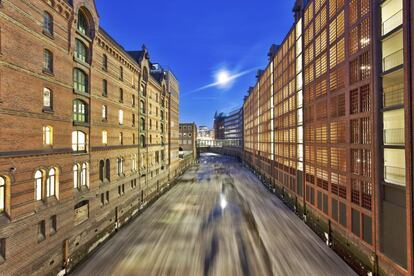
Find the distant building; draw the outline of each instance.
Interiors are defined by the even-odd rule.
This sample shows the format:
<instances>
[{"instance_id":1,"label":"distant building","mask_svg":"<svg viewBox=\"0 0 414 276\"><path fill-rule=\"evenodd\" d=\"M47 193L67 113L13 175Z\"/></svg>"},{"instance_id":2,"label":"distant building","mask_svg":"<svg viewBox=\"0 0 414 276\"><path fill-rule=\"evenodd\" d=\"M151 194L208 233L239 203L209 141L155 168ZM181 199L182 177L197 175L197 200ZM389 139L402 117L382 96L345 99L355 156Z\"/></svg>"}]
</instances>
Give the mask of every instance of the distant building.
<instances>
[{"instance_id":1,"label":"distant building","mask_svg":"<svg viewBox=\"0 0 414 276\"><path fill-rule=\"evenodd\" d=\"M242 147L243 145L243 108L238 108L240 109L235 110L229 114L229 115L224 118L224 138L226 146L238 147Z\"/></svg>"},{"instance_id":2,"label":"distant building","mask_svg":"<svg viewBox=\"0 0 414 276\"><path fill-rule=\"evenodd\" d=\"M196 151L197 127L195 123L180 123L179 128L179 145L180 157L182 157L187 154L192 154L196 155Z\"/></svg>"},{"instance_id":3,"label":"distant building","mask_svg":"<svg viewBox=\"0 0 414 276\"><path fill-rule=\"evenodd\" d=\"M214 130L215 134L214 138L217 140L220 140L225 139L224 121L225 117L226 117L224 113L217 113L217 111L214 117Z\"/></svg>"}]
</instances>

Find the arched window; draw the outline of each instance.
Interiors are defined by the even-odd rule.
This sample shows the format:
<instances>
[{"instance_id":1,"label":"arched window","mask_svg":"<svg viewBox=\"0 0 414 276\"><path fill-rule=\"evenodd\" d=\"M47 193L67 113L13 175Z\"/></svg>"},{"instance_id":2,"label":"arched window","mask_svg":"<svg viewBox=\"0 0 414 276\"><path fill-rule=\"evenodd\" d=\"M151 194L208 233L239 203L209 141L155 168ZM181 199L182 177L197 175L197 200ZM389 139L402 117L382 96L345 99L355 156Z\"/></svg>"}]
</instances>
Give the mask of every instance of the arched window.
<instances>
[{"instance_id":1,"label":"arched window","mask_svg":"<svg viewBox=\"0 0 414 276\"><path fill-rule=\"evenodd\" d=\"M86 151L86 145L87 147L86 139L86 135L84 132L80 131L73 131L72 134L72 147L73 151L78 152L82 152Z\"/></svg>"},{"instance_id":2,"label":"arched window","mask_svg":"<svg viewBox=\"0 0 414 276\"><path fill-rule=\"evenodd\" d=\"M140 127L141 131L145 131L146 125L145 119L143 118L141 118L140 123Z\"/></svg>"},{"instance_id":3,"label":"arched window","mask_svg":"<svg viewBox=\"0 0 414 276\"><path fill-rule=\"evenodd\" d=\"M140 110L142 114L145 114L145 102L144 101L140 101Z\"/></svg>"},{"instance_id":4,"label":"arched window","mask_svg":"<svg viewBox=\"0 0 414 276\"><path fill-rule=\"evenodd\" d=\"M141 148L145 148L146 146L145 140L145 136L143 135L141 135L140 138L140 146Z\"/></svg>"},{"instance_id":5,"label":"arched window","mask_svg":"<svg viewBox=\"0 0 414 276\"><path fill-rule=\"evenodd\" d=\"M35 200L39 201L40 200L42 199L43 193L43 173L41 170L37 170L35 173Z\"/></svg>"},{"instance_id":6,"label":"arched window","mask_svg":"<svg viewBox=\"0 0 414 276\"><path fill-rule=\"evenodd\" d=\"M148 82L148 71L146 67L144 67L143 74L143 80L144 82Z\"/></svg>"},{"instance_id":7,"label":"arched window","mask_svg":"<svg viewBox=\"0 0 414 276\"><path fill-rule=\"evenodd\" d=\"M5 177L0 176L0 213L3 213L5 211L6 199L6 181Z\"/></svg>"},{"instance_id":8,"label":"arched window","mask_svg":"<svg viewBox=\"0 0 414 276\"><path fill-rule=\"evenodd\" d=\"M81 172L81 186L88 186L88 165L87 163L83 163L82 165Z\"/></svg>"},{"instance_id":9,"label":"arched window","mask_svg":"<svg viewBox=\"0 0 414 276\"><path fill-rule=\"evenodd\" d=\"M45 11L43 14L43 29L44 33L48 35L53 36L53 18L49 13Z\"/></svg>"},{"instance_id":10,"label":"arched window","mask_svg":"<svg viewBox=\"0 0 414 276\"><path fill-rule=\"evenodd\" d=\"M105 166L105 178L108 180L110 180L111 171L110 166L110 160L108 159L106 159Z\"/></svg>"},{"instance_id":11,"label":"arched window","mask_svg":"<svg viewBox=\"0 0 414 276\"><path fill-rule=\"evenodd\" d=\"M44 49L44 56L43 67L43 71L47 73L53 73L53 55L51 51L46 49Z\"/></svg>"},{"instance_id":12,"label":"arched window","mask_svg":"<svg viewBox=\"0 0 414 276\"><path fill-rule=\"evenodd\" d=\"M80 40L76 39L75 57L79 60L83 62L88 63L89 61L88 53L88 49L86 45L82 42Z\"/></svg>"},{"instance_id":13,"label":"arched window","mask_svg":"<svg viewBox=\"0 0 414 276\"><path fill-rule=\"evenodd\" d=\"M46 197L51 197L56 195L57 181L56 170L53 168L52 167L49 171L48 176L46 183Z\"/></svg>"},{"instance_id":14,"label":"arched window","mask_svg":"<svg viewBox=\"0 0 414 276\"><path fill-rule=\"evenodd\" d=\"M86 16L83 11L79 11L78 15L78 19L77 30L82 34L88 36L90 36L90 29L88 21Z\"/></svg>"},{"instance_id":15,"label":"arched window","mask_svg":"<svg viewBox=\"0 0 414 276\"><path fill-rule=\"evenodd\" d=\"M84 102L80 100L77 99L73 101L73 118L74 122L87 123L88 121L88 111L87 104Z\"/></svg>"},{"instance_id":16,"label":"arched window","mask_svg":"<svg viewBox=\"0 0 414 276\"><path fill-rule=\"evenodd\" d=\"M161 133L164 133L164 126L161 122L160 126L161 130Z\"/></svg>"},{"instance_id":17,"label":"arched window","mask_svg":"<svg viewBox=\"0 0 414 276\"><path fill-rule=\"evenodd\" d=\"M119 79L122 80L124 79L124 71L122 66L120 66L120 74Z\"/></svg>"},{"instance_id":18,"label":"arched window","mask_svg":"<svg viewBox=\"0 0 414 276\"><path fill-rule=\"evenodd\" d=\"M104 181L104 174L105 166L105 162L104 160L100 160L99 165L99 177L100 181Z\"/></svg>"},{"instance_id":19,"label":"arched window","mask_svg":"<svg viewBox=\"0 0 414 276\"><path fill-rule=\"evenodd\" d=\"M104 54L102 60L102 69L105 71L109 70L108 69L108 59L106 54Z\"/></svg>"},{"instance_id":20,"label":"arched window","mask_svg":"<svg viewBox=\"0 0 414 276\"><path fill-rule=\"evenodd\" d=\"M120 145L123 145L124 140L123 139L123 132L120 132L119 137L119 141Z\"/></svg>"},{"instance_id":21,"label":"arched window","mask_svg":"<svg viewBox=\"0 0 414 276\"><path fill-rule=\"evenodd\" d=\"M133 172L137 171L137 157L134 153L131 158L131 169Z\"/></svg>"},{"instance_id":22,"label":"arched window","mask_svg":"<svg viewBox=\"0 0 414 276\"><path fill-rule=\"evenodd\" d=\"M79 165L77 164L76 163L73 167L73 177L74 189L78 189L79 187Z\"/></svg>"},{"instance_id":23,"label":"arched window","mask_svg":"<svg viewBox=\"0 0 414 276\"><path fill-rule=\"evenodd\" d=\"M46 110L52 111L53 109L53 96L52 91L48 88L44 88L43 91L43 109Z\"/></svg>"},{"instance_id":24,"label":"arched window","mask_svg":"<svg viewBox=\"0 0 414 276\"><path fill-rule=\"evenodd\" d=\"M46 145L53 145L53 127L49 126L45 126L44 128L43 126L43 144Z\"/></svg>"},{"instance_id":25,"label":"arched window","mask_svg":"<svg viewBox=\"0 0 414 276\"><path fill-rule=\"evenodd\" d=\"M75 68L74 71L74 88L76 92L79 92L88 93L88 77L85 72L77 68Z\"/></svg>"}]
</instances>

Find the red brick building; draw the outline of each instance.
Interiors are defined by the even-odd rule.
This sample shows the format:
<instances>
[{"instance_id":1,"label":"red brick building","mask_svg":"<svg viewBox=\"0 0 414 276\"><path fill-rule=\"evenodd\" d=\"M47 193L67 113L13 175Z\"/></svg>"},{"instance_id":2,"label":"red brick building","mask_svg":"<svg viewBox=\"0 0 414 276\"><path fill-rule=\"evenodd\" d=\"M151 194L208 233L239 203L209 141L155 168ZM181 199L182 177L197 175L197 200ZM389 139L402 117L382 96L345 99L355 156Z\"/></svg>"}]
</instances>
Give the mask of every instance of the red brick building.
<instances>
[{"instance_id":1,"label":"red brick building","mask_svg":"<svg viewBox=\"0 0 414 276\"><path fill-rule=\"evenodd\" d=\"M413 12L412 1L404 0L369 1L365 0L317 0L303 1L297 0L294 8L295 23L279 47L272 47L269 64L264 71L259 72L257 84L250 89L244 104L244 159L256 170L277 190L288 199L293 209L298 210L308 223L361 273L371 272L383 274L413 275L413 226L412 123L413 67L412 58Z\"/></svg>"},{"instance_id":2,"label":"red brick building","mask_svg":"<svg viewBox=\"0 0 414 276\"><path fill-rule=\"evenodd\" d=\"M29 1L0 1L0 274L21 275L55 273L63 269L69 269L121 225L133 216L166 187L170 182L192 160L178 161L178 108L179 86L173 75L150 61L147 49L127 52L99 26L99 18L93 0L50 0Z\"/></svg>"}]
</instances>

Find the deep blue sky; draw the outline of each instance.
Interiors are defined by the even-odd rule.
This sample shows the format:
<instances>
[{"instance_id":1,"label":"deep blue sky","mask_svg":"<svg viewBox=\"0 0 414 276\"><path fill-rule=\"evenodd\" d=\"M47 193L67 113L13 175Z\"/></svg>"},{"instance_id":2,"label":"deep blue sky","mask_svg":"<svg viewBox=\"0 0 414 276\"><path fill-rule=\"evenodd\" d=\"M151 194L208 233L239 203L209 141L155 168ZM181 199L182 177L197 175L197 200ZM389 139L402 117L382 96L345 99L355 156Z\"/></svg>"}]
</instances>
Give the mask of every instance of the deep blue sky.
<instances>
[{"instance_id":1,"label":"deep blue sky","mask_svg":"<svg viewBox=\"0 0 414 276\"><path fill-rule=\"evenodd\" d=\"M290 28L293 21L292 8L295 0L209 0L205 1L183 0L96 0L101 26L127 50L133 50L140 49L143 43L148 47L152 61L161 63L164 68L171 68L180 82L181 93L180 112L180 121L185 122L195 122L199 125L205 125L212 126L213 118L215 111L228 112L242 105L243 99L249 87L255 84L255 71L236 80L232 87L228 89L220 89L216 87L190 94L189 92L201 87L215 82L214 73L218 70L223 68L236 73L256 67L265 67L267 63L267 53L272 43L281 43Z\"/></svg>"}]
</instances>

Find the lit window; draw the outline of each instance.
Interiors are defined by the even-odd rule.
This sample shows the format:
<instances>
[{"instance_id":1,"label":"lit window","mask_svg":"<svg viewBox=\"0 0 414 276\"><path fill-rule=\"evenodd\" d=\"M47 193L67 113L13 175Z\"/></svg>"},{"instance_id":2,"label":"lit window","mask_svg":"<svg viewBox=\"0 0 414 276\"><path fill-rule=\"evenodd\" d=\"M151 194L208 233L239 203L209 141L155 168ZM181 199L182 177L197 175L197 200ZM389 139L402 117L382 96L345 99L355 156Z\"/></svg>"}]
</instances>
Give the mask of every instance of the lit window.
<instances>
[{"instance_id":1,"label":"lit window","mask_svg":"<svg viewBox=\"0 0 414 276\"><path fill-rule=\"evenodd\" d=\"M80 40L76 39L75 57L79 60L86 63L87 61L88 63L88 49L86 45L82 42Z\"/></svg>"},{"instance_id":2,"label":"lit window","mask_svg":"<svg viewBox=\"0 0 414 276\"><path fill-rule=\"evenodd\" d=\"M4 212L5 211L5 207L6 189L6 182L5 178L0 176L0 213Z\"/></svg>"},{"instance_id":3,"label":"lit window","mask_svg":"<svg viewBox=\"0 0 414 276\"><path fill-rule=\"evenodd\" d=\"M40 199L41 201L42 197L43 191L42 193L43 187L43 172L39 170L37 170L35 174L35 200L39 201Z\"/></svg>"},{"instance_id":4,"label":"lit window","mask_svg":"<svg viewBox=\"0 0 414 276\"><path fill-rule=\"evenodd\" d=\"M44 88L43 91L43 108L46 110L51 110L53 109L52 100L52 91L50 89L46 88Z\"/></svg>"},{"instance_id":5,"label":"lit window","mask_svg":"<svg viewBox=\"0 0 414 276\"><path fill-rule=\"evenodd\" d=\"M84 132L80 131L76 131L72 132L72 147L73 151L78 152L82 152L86 151L86 135Z\"/></svg>"},{"instance_id":6,"label":"lit window","mask_svg":"<svg viewBox=\"0 0 414 276\"><path fill-rule=\"evenodd\" d=\"M119 124L121 124L122 126L123 122L123 110L119 110Z\"/></svg>"},{"instance_id":7,"label":"lit window","mask_svg":"<svg viewBox=\"0 0 414 276\"><path fill-rule=\"evenodd\" d=\"M49 73L53 73L53 56L52 52L46 49L44 51L44 58L43 67L43 71Z\"/></svg>"},{"instance_id":8,"label":"lit window","mask_svg":"<svg viewBox=\"0 0 414 276\"><path fill-rule=\"evenodd\" d=\"M53 128L50 126L47 126L43 127L43 144L46 145L52 145L53 143Z\"/></svg>"},{"instance_id":9,"label":"lit window","mask_svg":"<svg viewBox=\"0 0 414 276\"><path fill-rule=\"evenodd\" d=\"M103 132L102 130L102 144L107 145L108 141L107 132L105 129Z\"/></svg>"},{"instance_id":10,"label":"lit window","mask_svg":"<svg viewBox=\"0 0 414 276\"><path fill-rule=\"evenodd\" d=\"M47 197L51 197L56 195L56 188L57 182L56 175L56 171L53 167L52 169L50 169L46 183L46 195Z\"/></svg>"},{"instance_id":11,"label":"lit window","mask_svg":"<svg viewBox=\"0 0 414 276\"><path fill-rule=\"evenodd\" d=\"M88 167L87 163L83 163L82 165L81 172L80 185L83 186L88 186Z\"/></svg>"},{"instance_id":12,"label":"lit window","mask_svg":"<svg viewBox=\"0 0 414 276\"><path fill-rule=\"evenodd\" d=\"M80 165L76 164L73 167L73 176L74 188L77 189L79 188L79 166Z\"/></svg>"},{"instance_id":13,"label":"lit window","mask_svg":"<svg viewBox=\"0 0 414 276\"><path fill-rule=\"evenodd\" d=\"M103 120L107 120L107 106L106 105L102 105L102 118Z\"/></svg>"},{"instance_id":14,"label":"lit window","mask_svg":"<svg viewBox=\"0 0 414 276\"><path fill-rule=\"evenodd\" d=\"M74 88L76 92L88 93L88 78L85 72L77 68L75 68L74 71Z\"/></svg>"},{"instance_id":15,"label":"lit window","mask_svg":"<svg viewBox=\"0 0 414 276\"><path fill-rule=\"evenodd\" d=\"M87 123L88 119L87 114L87 106L83 101L79 100L74 100L73 105L73 118L74 122L76 122Z\"/></svg>"},{"instance_id":16,"label":"lit window","mask_svg":"<svg viewBox=\"0 0 414 276\"><path fill-rule=\"evenodd\" d=\"M49 35L53 35L53 18L48 12L44 12L43 17L43 29L44 33Z\"/></svg>"}]
</instances>

